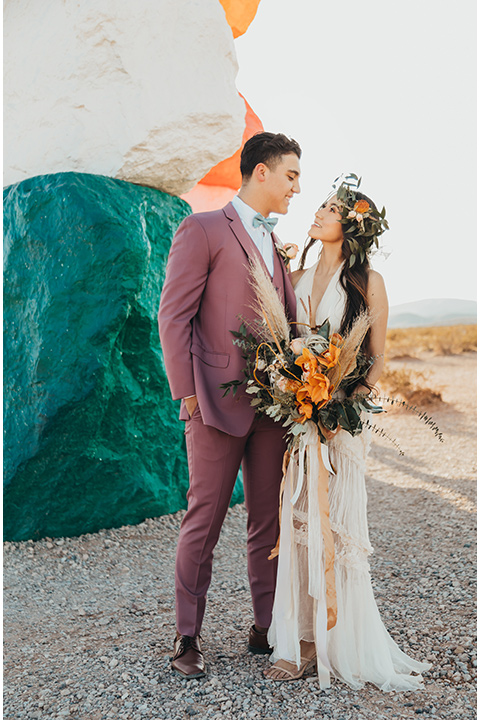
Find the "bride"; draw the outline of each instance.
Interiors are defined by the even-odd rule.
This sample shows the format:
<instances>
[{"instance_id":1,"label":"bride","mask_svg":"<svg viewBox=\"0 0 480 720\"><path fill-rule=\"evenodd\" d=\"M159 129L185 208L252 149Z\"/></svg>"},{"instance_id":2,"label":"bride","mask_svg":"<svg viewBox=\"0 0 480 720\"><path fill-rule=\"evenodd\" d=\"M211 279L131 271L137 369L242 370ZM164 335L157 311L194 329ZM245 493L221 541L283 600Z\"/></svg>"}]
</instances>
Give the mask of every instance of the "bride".
<instances>
[{"instance_id":1,"label":"bride","mask_svg":"<svg viewBox=\"0 0 480 720\"><path fill-rule=\"evenodd\" d=\"M287 472L283 499L277 582L272 622L268 632L268 641L273 650L271 661L275 664L263 673L269 679L279 681L299 679L306 671L316 667L321 688L330 687L330 674L357 690L369 681L383 690L414 690L422 687L422 675L410 675L429 669L430 665L411 659L395 644L382 623L372 591L368 559L372 549L369 541L366 510L365 463L370 441L368 429L354 437L341 429L327 435L330 460L336 473L329 476L330 523L334 544L334 570L337 616L334 626L327 630L327 612L322 530L317 504L315 478L301 480L302 491L292 499L298 480L294 471L299 468L292 459L293 471ZM291 274L296 294L299 335L306 334L309 326L320 325L328 318L331 332L346 333L359 313L368 310L373 320L362 349L374 360L364 385L357 386L352 393L369 393L382 374L388 312L387 296L381 275L369 267L369 254L383 228L388 226L370 199L344 183L319 209L308 233L310 238L299 265L302 269L307 251L315 241L321 241L322 249L318 262L308 270L300 269Z\"/></svg>"}]
</instances>

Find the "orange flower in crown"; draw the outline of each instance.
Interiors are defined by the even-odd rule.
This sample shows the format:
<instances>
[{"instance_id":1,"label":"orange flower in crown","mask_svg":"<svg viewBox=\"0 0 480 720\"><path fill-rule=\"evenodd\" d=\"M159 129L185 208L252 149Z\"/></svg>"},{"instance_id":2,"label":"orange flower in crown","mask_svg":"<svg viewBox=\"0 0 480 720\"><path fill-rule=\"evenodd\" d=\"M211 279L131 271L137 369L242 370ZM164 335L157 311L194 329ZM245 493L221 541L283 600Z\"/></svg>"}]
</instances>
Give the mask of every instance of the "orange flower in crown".
<instances>
[{"instance_id":1,"label":"orange flower in crown","mask_svg":"<svg viewBox=\"0 0 480 720\"><path fill-rule=\"evenodd\" d=\"M364 218L368 217L368 213L370 209L370 205L367 201L362 199L356 202L352 210L348 213L347 218L352 219L356 219L356 221L363 224Z\"/></svg>"},{"instance_id":2,"label":"orange flower in crown","mask_svg":"<svg viewBox=\"0 0 480 720\"><path fill-rule=\"evenodd\" d=\"M348 263L350 268L356 263L361 264L366 261L375 248L379 249L379 238L389 226L386 217L386 211L384 207L380 211L375 207L374 203L359 192L361 178L351 172L351 174L337 178L333 185L337 201L340 208L341 218L340 222L344 225L343 232L349 247Z\"/></svg>"},{"instance_id":3,"label":"orange flower in crown","mask_svg":"<svg viewBox=\"0 0 480 720\"><path fill-rule=\"evenodd\" d=\"M363 214L369 211L370 210L370 206L368 202L366 200L362 199L355 203L354 208L353 208L356 213L359 213Z\"/></svg>"}]
</instances>

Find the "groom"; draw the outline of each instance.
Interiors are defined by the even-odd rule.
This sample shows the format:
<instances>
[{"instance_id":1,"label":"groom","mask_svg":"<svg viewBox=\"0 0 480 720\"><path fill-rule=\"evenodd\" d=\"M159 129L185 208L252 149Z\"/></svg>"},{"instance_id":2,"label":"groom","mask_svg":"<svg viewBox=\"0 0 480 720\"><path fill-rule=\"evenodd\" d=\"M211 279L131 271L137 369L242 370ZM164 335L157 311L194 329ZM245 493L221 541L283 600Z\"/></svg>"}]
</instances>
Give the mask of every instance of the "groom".
<instances>
[{"instance_id":1,"label":"groom","mask_svg":"<svg viewBox=\"0 0 480 720\"><path fill-rule=\"evenodd\" d=\"M221 210L190 215L181 224L174 238L168 261L159 312L159 328L166 369L173 398L182 399L180 417L184 421L190 480L187 511L181 525L177 549L175 578L177 627L172 668L187 679L205 676L205 664L199 638L211 576L213 554L230 501L239 467L242 462L246 510L248 514L247 545L248 571L255 621L249 633L249 651L257 653L269 653L266 632L271 621L277 562L266 559L277 541L279 488L282 474L282 460L285 449L284 428L267 417L256 417L244 389L223 398L222 383L243 378L244 361L241 349L233 345L231 330L238 330L242 320L254 320L253 294L249 281L249 258L258 257L270 276L291 318L295 321L295 297L272 230L276 220L268 218L270 213L286 214L291 198L300 191L299 183L301 150L298 144L284 135L262 132L247 140L241 155L242 186L237 196ZM221 618L217 618L218 629L221 634Z\"/></svg>"}]
</instances>

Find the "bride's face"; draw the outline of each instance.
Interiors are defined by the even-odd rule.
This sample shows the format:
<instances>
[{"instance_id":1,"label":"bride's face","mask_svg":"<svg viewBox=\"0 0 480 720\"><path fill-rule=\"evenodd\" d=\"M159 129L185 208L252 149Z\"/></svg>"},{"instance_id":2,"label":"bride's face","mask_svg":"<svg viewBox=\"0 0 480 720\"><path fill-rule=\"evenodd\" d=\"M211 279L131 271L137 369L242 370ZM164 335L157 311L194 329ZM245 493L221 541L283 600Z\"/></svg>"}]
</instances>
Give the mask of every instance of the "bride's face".
<instances>
[{"instance_id":1,"label":"bride's face","mask_svg":"<svg viewBox=\"0 0 480 720\"><path fill-rule=\"evenodd\" d=\"M343 241L343 231L341 221L341 215L339 209L339 205L335 194L329 200L325 201L315 214L315 219L308 232L309 237L319 240L323 242L336 242Z\"/></svg>"}]
</instances>

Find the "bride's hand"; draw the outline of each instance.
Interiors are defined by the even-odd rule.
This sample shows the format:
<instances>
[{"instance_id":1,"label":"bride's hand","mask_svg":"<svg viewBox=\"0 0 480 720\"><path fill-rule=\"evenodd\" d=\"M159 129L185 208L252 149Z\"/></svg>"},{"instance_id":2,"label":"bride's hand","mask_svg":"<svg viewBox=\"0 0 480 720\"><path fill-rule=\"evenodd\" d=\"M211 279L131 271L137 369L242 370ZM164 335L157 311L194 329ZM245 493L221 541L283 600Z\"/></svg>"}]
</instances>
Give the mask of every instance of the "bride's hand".
<instances>
[{"instance_id":1,"label":"bride's hand","mask_svg":"<svg viewBox=\"0 0 480 720\"><path fill-rule=\"evenodd\" d=\"M362 384L360 384L356 386L351 395L354 397L359 394L366 395L370 395L371 391L371 389Z\"/></svg>"},{"instance_id":2,"label":"bride's hand","mask_svg":"<svg viewBox=\"0 0 480 720\"><path fill-rule=\"evenodd\" d=\"M327 441L332 440L341 428L338 424L334 431L326 429L323 425L320 425L320 429L322 433L327 440Z\"/></svg>"}]
</instances>

